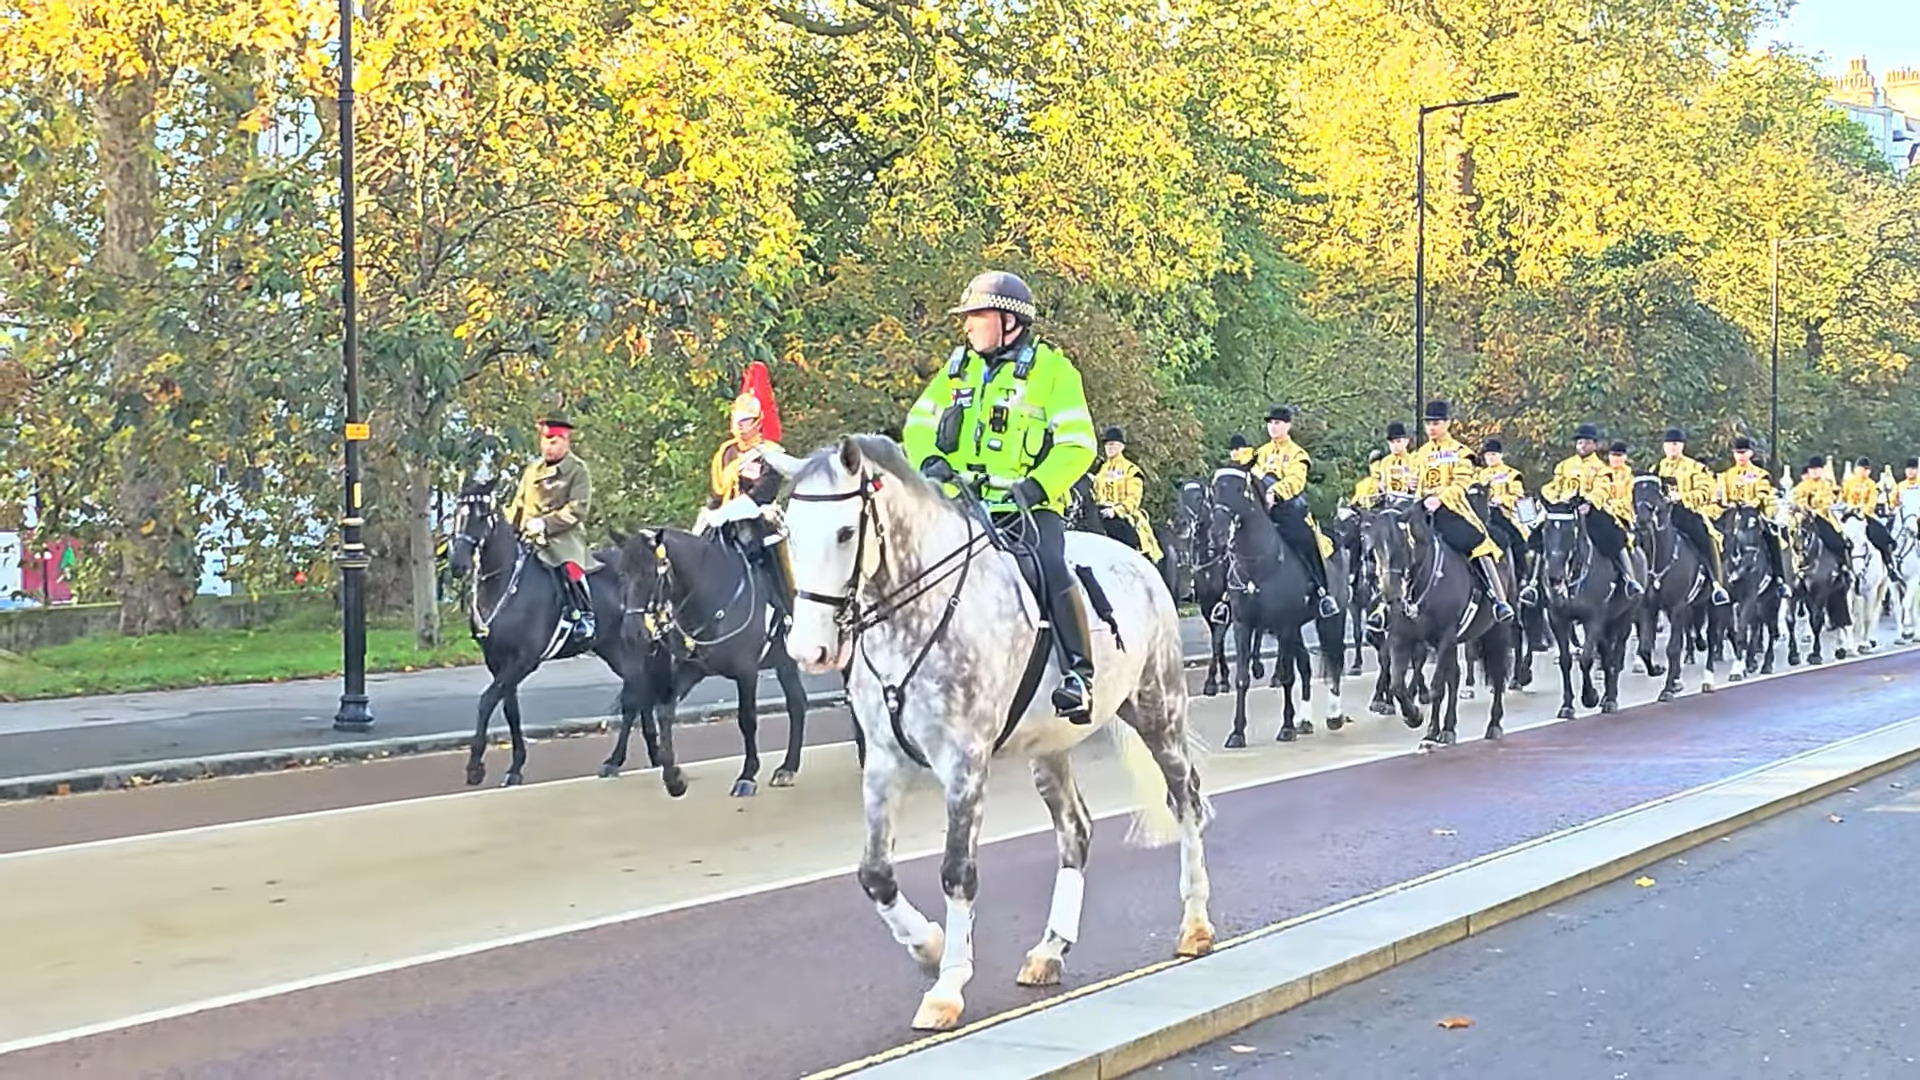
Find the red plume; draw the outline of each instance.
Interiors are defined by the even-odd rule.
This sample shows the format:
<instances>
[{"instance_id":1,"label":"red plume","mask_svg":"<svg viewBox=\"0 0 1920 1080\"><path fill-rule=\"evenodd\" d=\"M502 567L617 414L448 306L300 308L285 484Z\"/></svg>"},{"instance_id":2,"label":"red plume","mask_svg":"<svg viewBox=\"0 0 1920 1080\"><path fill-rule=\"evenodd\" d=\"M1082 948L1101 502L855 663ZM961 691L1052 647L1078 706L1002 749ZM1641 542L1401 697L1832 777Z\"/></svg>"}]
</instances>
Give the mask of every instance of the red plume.
<instances>
[{"instance_id":1,"label":"red plume","mask_svg":"<svg viewBox=\"0 0 1920 1080\"><path fill-rule=\"evenodd\" d=\"M763 361L754 361L748 367L743 377L740 393L753 395L760 403L762 411L761 427L763 435L768 439L777 442L781 441L782 429L768 367Z\"/></svg>"}]
</instances>

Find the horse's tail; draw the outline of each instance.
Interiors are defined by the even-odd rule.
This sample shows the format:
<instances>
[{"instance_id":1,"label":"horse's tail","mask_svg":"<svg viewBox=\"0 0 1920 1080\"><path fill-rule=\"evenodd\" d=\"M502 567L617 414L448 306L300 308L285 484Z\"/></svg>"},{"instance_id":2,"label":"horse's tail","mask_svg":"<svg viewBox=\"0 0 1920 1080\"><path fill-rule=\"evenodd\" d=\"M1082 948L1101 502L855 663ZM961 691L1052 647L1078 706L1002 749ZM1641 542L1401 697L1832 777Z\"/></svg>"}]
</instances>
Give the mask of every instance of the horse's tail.
<instances>
[{"instance_id":1,"label":"horse's tail","mask_svg":"<svg viewBox=\"0 0 1920 1080\"><path fill-rule=\"evenodd\" d=\"M1152 848L1164 846L1179 840L1180 826L1172 807L1172 797L1159 763L1138 733L1125 720L1116 720L1108 725L1118 756L1133 789L1134 807L1126 842L1129 846ZM1182 724L1190 766L1204 745ZM1203 823L1212 817L1211 805L1204 795L1200 796Z\"/></svg>"}]
</instances>

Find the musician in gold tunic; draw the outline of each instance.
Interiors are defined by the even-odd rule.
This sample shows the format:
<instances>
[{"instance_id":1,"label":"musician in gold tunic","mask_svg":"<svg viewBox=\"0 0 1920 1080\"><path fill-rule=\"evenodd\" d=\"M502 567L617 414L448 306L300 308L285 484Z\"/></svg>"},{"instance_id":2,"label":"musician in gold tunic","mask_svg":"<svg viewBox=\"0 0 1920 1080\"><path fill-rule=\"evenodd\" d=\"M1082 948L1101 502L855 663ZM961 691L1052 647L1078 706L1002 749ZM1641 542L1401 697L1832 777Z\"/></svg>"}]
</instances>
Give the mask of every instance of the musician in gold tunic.
<instances>
[{"instance_id":1,"label":"musician in gold tunic","mask_svg":"<svg viewBox=\"0 0 1920 1080\"><path fill-rule=\"evenodd\" d=\"M1850 587L1851 560L1834 508L1839 499L1839 490L1828 474L1824 456L1812 456L1803 470L1803 478L1789 491L1789 502L1812 517L1815 531L1821 541L1836 557L1840 565L1840 574L1846 581L1845 587ZM1803 573L1806 567L1798 567Z\"/></svg>"},{"instance_id":2,"label":"musician in gold tunic","mask_svg":"<svg viewBox=\"0 0 1920 1080\"><path fill-rule=\"evenodd\" d=\"M1665 431L1662 460L1655 466L1655 473L1670 490L1675 503L1672 514L1675 526L1708 562L1712 584L1711 602L1715 605L1729 605L1730 597L1726 590L1722 539L1717 529L1707 517L1715 508L1715 477L1705 465L1687 455L1685 432L1677 426Z\"/></svg>"},{"instance_id":3,"label":"musician in gold tunic","mask_svg":"<svg viewBox=\"0 0 1920 1080\"><path fill-rule=\"evenodd\" d=\"M1894 565L1893 542L1892 537L1881 517L1885 494L1871 473L1871 460L1863 456L1858 459L1854 469L1840 486L1840 500L1843 505L1861 516L1866 524L1866 534L1869 542L1879 549L1891 574Z\"/></svg>"},{"instance_id":4,"label":"musician in gold tunic","mask_svg":"<svg viewBox=\"0 0 1920 1080\"><path fill-rule=\"evenodd\" d=\"M1405 424L1395 419L1386 426L1387 452L1369 465L1369 472L1375 482L1375 490L1381 495L1417 495L1419 488L1419 477L1416 467L1416 458L1409 450L1410 441Z\"/></svg>"},{"instance_id":5,"label":"musician in gold tunic","mask_svg":"<svg viewBox=\"0 0 1920 1080\"><path fill-rule=\"evenodd\" d=\"M1325 558L1332 549L1331 542L1321 534L1307 506L1305 491L1308 483L1310 460L1307 452L1290 438L1293 413L1290 407L1276 404L1270 408L1266 418L1269 441L1258 449L1251 472L1255 478L1268 480L1269 516L1288 545L1305 563L1314 586L1320 618L1331 618L1339 613L1338 604L1328 591Z\"/></svg>"},{"instance_id":6,"label":"musician in gold tunic","mask_svg":"<svg viewBox=\"0 0 1920 1080\"><path fill-rule=\"evenodd\" d=\"M1161 561L1162 553L1150 522L1142 507L1145 485L1143 471L1125 456L1125 438L1121 428L1111 425L1101 434L1106 459L1097 468L1093 478L1094 497L1103 526L1110 536L1140 551L1155 564Z\"/></svg>"},{"instance_id":7,"label":"musician in gold tunic","mask_svg":"<svg viewBox=\"0 0 1920 1080\"><path fill-rule=\"evenodd\" d=\"M1725 508L1748 507L1759 512L1765 524L1762 536L1777 594L1783 599L1791 595L1776 520L1780 495L1769 473L1753 462L1753 446L1750 437L1739 436L1734 439L1732 451L1734 464L1718 476L1717 493L1720 504Z\"/></svg>"},{"instance_id":8,"label":"musician in gold tunic","mask_svg":"<svg viewBox=\"0 0 1920 1080\"><path fill-rule=\"evenodd\" d=\"M1440 536L1454 549L1468 558L1492 601L1495 618L1502 622L1510 621L1514 615L1498 565L1504 554L1467 498L1467 488L1476 481L1477 472L1467 447L1450 434L1451 409L1447 401L1433 401L1427 405L1424 417L1428 439L1411 460L1418 480L1418 492Z\"/></svg>"},{"instance_id":9,"label":"musician in gold tunic","mask_svg":"<svg viewBox=\"0 0 1920 1080\"><path fill-rule=\"evenodd\" d=\"M1576 430L1575 453L1560 462L1542 492L1543 498L1556 503L1581 498L1588 502L1587 528L1596 548L1601 554L1613 560L1627 595L1639 595L1645 590L1633 574L1629 554L1633 513L1630 493L1631 471L1624 489L1616 483L1616 473L1611 465L1597 456L1599 436L1594 424L1581 424ZM1624 444L1619 444L1624 459Z\"/></svg>"}]
</instances>

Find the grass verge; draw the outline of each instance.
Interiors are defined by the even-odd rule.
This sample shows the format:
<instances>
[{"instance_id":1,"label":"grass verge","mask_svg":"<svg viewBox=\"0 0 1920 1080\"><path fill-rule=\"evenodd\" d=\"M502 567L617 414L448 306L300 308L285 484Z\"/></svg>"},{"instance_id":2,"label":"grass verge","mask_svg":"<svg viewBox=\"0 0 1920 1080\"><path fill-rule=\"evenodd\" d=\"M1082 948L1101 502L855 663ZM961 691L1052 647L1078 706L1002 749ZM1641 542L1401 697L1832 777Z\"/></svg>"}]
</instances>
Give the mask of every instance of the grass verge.
<instances>
[{"instance_id":1,"label":"grass verge","mask_svg":"<svg viewBox=\"0 0 1920 1080\"><path fill-rule=\"evenodd\" d=\"M341 675L341 636L328 611L325 620L302 615L248 630L198 630L139 638L99 635L24 654L0 653L0 700L12 701L252 682L270 682ZM389 625L369 627L366 665L369 672L403 671L478 663L480 650L457 622L437 650L416 649L410 628Z\"/></svg>"}]
</instances>

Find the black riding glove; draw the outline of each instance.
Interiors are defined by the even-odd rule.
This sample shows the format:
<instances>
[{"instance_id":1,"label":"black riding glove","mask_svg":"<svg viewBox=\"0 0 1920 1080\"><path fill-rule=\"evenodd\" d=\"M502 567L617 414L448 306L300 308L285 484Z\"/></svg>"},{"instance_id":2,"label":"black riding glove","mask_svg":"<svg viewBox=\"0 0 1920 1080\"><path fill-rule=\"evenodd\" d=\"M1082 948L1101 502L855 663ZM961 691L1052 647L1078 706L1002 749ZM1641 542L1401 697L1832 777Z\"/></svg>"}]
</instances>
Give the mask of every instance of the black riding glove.
<instances>
[{"instance_id":1,"label":"black riding glove","mask_svg":"<svg viewBox=\"0 0 1920 1080\"><path fill-rule=\"evenodd\" d=\"M1029 477L1017 482L1010 490L1015 499L1016 503L1030 508L1043 507L1048 503L1049 498L1045 489L1037 480Z\"/></svg>"},{"instance_id":2,"label":"black riding glove","mask_svg":"<svg viewBox=\"0 0 1920 1080\"><path fill-rule=\"evenodd\" d=\"M955 471L945 458L937 455L932 455L923 461L920 467L921 474L934 482L954 482L958 479Z\"/></svg>"}]
</instances>

